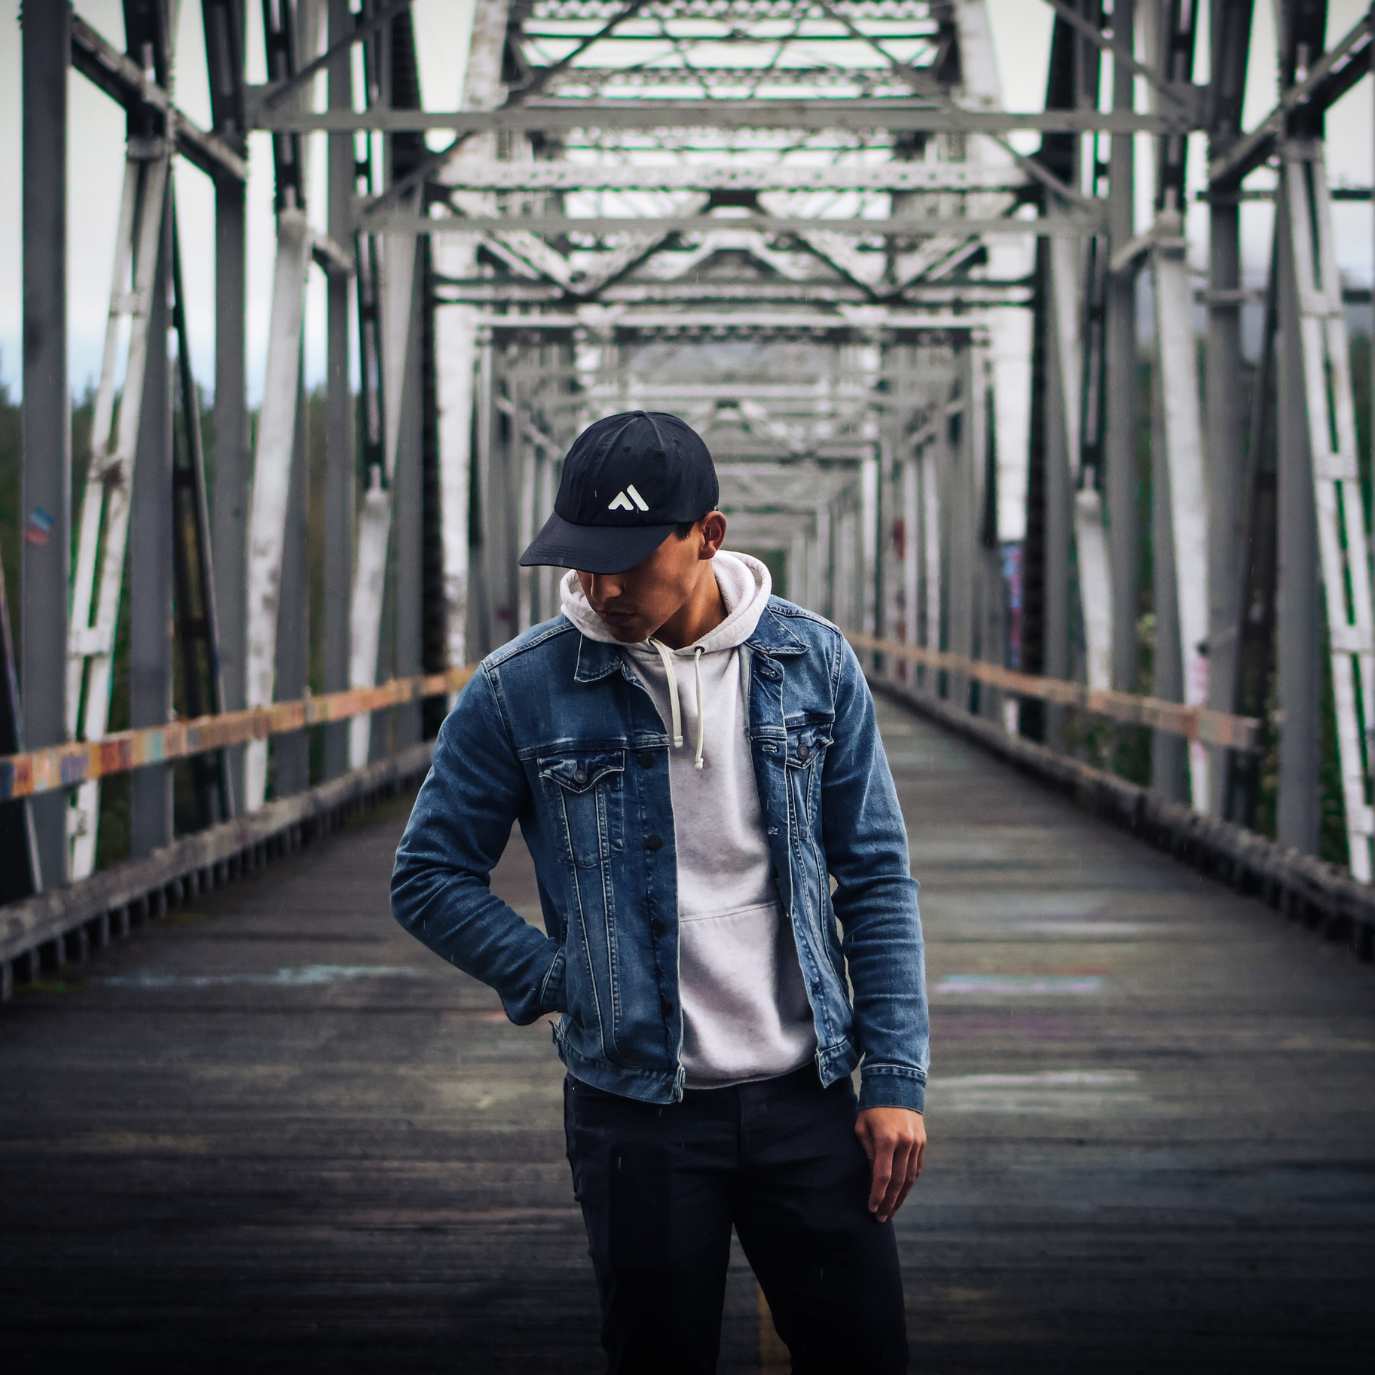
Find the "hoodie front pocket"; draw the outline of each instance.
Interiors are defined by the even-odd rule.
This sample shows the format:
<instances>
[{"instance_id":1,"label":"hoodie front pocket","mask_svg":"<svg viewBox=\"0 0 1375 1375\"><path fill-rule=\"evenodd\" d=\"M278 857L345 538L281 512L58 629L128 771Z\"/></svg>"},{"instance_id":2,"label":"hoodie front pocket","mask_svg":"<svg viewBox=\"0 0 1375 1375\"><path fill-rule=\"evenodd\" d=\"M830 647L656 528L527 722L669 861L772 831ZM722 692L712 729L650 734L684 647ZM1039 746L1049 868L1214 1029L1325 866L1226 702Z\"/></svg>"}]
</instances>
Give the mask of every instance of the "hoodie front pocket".
<instances>
[{"instance_id":1,"label":"hoodie front pocket","mask_svg":"<svg viewBox=\"0 0 1375 1375\"><path fill-rule=\"evenodd\" d=\"M554 808L562 830L564 858L578 868L595 868L610 861L612 851L622 849L623 778L625 766L625 749L562 753L537 759L537 769L546 798Z\"/></svg>"}]
</instances>

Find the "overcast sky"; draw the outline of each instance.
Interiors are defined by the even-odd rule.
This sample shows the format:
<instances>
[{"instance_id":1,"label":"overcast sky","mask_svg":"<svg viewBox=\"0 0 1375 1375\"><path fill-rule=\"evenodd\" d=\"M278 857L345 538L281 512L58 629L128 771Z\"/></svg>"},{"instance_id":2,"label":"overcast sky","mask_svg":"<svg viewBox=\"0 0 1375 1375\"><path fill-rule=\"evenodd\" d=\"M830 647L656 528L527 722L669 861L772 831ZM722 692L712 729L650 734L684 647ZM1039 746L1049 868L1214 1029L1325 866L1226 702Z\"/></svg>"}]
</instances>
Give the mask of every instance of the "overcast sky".
<instances>
[{"instance_id":1,"label":"overcast sky","mask_svg":"<svg viewBox=\"0 0 1375 1375\"><path fill-rule=\"evenodd\" d=\"M97 376L113 261L113 235L123 167L123 115L116 105L73 71L69 75L69 308L71 385L77 391ZM213 261L212 202L208 180L192 167L179 165L176 180L195 373L209 385L213 376ZM1042 0L988 0L1007 107L1030 110L1042 104L1052 11ZM261 391L272 271L271 152L267 135L253 135L250 142L249 285L248 335L250 391L255 398ZM415 0L423 92L427 108L451 108L459 101L468 0ZM1335 109L1329 121L1329 167L1334 184L1371 185L1372 169L1372 95L1369 75ZM21 366L19 353L22 241L17 190L0 225L0 379L17 392ZM9 0L10 22L0 26L0 183L18 188L20 174L20 40L17 0ZM176 101L194 118L209 124L200 4L181 4ZM1342 202L1336 208L1340 263L1346 273L1364 284L1372 278L1372 211L1370 203ZM1245 114L1249 127L1274 104L1276 72L1270 3L1259 3ZM322 376L324 306L321 273L311 272L307 316L307 376L312 382ZM1247 273L1260 279L1269 242L1270 207L1254 203L1243 210ZM75 11L122 49L123 31L120 0L77 0ZM1333 40L1348 30L1363 9L1362 0L1331 0L1329 30ZM259 7L250 5L249 80L263 80ZM1200 266L1206 261L1204 209L1195 205L1190 212L1191 257ZM323 171L323 136L314 136L313 177ZM1195 137L1190 163L1196 177L1202 166L1203 141ZM1143 176L1138 224L1145 224L1149 188ZM313 193L313 217L322 222L323 186ZM1206 70L1206 41L1198 70Z\"/></svg>"}]
</instances>

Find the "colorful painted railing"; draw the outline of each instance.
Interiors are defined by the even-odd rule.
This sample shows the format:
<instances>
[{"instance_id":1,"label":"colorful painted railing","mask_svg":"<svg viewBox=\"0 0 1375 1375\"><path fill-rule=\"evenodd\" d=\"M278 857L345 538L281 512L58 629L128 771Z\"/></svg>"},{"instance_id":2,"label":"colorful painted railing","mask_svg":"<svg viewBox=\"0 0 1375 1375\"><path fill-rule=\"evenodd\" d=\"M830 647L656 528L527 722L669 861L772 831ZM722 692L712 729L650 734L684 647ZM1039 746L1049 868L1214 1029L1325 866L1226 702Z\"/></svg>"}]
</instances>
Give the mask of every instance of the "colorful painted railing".
<instances>
[{"instance_id":1,"label":"colorful painted railing","mask_svg":"<svg viewBox=\"0 0 1375 1375\"><path fill-rule=\"evenodd\" d=\"M100 740L69 742L0 758L0 802L72 786L86 781L323 724L340 721L380 709L459 690L474 673L472 665L437 673L390 680L375 686L356 688L258 707L113 733Z\"/></svg>"},{"instance_id":2,"label":"colorful painted railing","mask_svg":"<svg viewBox=\"0 0 1375 1375\"><path fill-rule=\"evenodd\" d=\"M987 662L969 659L955 654L847 631L846 636L856 649L875 651L931 669L953 671L1016 695L1080 709L1118 721L1146 726L1210 745L1221 746L1241 752L1253 752L1260 748L1261 722L1256 718L1232 715L1209 708L1176 703L1150 696L1090 688L1085 684L1021 672Z\"/></svg>"}]
</instances>

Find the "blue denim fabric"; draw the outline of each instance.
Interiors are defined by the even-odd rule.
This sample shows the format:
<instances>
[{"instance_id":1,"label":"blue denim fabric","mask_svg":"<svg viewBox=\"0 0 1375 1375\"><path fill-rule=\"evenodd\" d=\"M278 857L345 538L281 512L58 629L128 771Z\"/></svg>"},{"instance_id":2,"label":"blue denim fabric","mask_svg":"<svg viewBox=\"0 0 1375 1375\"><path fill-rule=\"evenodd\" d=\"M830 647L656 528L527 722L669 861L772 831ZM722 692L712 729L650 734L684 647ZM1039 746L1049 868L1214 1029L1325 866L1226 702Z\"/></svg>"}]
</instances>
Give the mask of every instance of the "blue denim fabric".
<instances>
[{"instance_id":1,"label":"blue denim fabric","mask_svg":"<svg viewBox=\"0 0 1375 1375\"><path fill-rule=\"evenodd\" d=\"M405 929L451 963L495 989L511 1022L525 1026L547 1013L563 1013L550 1030L560 1061L580 1079L612 1093L656 1103L682 1102L685 1086L678 987L676 861L666 729L652 699L617 645L588 639L561 614L530 628L483 659L438 733L432 762L399 845L391 882L392 914ZM861 1067L860 1105L923 1109L930 1050L923 935L903 819L861 665L833 623L783 598L772 595L750 639L749 737L779 902L790 921L814 1019L817 1072L823 1088ZM491 892L488 880L517 820L534 862L546 935Z\"/></svg>"}]
</instances>

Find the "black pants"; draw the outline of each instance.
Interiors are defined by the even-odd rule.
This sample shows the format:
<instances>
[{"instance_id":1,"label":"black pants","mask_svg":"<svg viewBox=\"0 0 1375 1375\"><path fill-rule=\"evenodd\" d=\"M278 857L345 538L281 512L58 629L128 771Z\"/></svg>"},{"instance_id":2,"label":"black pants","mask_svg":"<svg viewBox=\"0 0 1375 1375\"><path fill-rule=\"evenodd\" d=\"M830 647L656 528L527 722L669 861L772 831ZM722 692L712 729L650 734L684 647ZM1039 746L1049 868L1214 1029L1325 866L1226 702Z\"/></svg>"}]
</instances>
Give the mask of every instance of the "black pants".
<instances>
[{"instance_id":1,"label":"black pants","mask_svg":"<svg viewBox=\"0 0 1375 1375\"><path fill-rule=\"evenodd\" d=\"M611 1375L665 1375L668 1371L709 1375L716 1370L732 1224L763 1291L779 1335L790 1350L794 1375L895 1375L908 1369L907 1333L894 1223L879 1223L867 1208L872 1167L853 1128L859 1105L848 1077L822 1090L813 1063L785 1076L722 1088L687 1090L683 1103L658 1105L601 1091L565 1074L565 1130L575 1194L581 1206L601 1300L601 1337Z\"/></svg>"}]
</instances>

